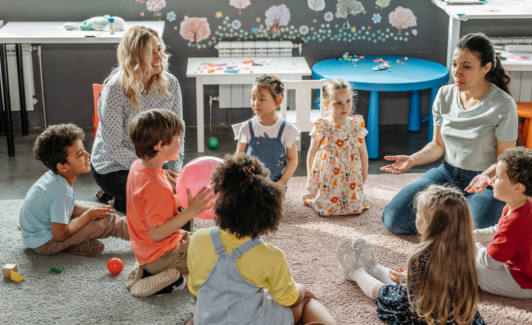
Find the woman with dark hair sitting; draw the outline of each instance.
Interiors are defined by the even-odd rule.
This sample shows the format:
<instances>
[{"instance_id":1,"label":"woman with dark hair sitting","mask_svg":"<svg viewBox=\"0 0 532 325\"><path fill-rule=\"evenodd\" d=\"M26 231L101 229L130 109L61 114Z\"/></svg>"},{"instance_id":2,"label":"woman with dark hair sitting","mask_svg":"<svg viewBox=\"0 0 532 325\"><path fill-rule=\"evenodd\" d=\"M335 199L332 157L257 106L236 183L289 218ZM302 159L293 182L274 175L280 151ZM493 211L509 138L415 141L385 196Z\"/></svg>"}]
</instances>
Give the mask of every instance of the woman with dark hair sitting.
<instances>
[{"instance_id":1,"label":"woman with dark hair sitting","mask_svg":"<svg viewBox=\"0 0 532 325\"><path fill-rule=\"evenodd\" d=\"M282 202L284 195L283 186L270 180L269 171L257 158L240 153L225 157L225 163L218 167L212 177L213 188L218 197L214 207L218 227L198 230L191 238L188 252L189 290L198 299L194 316L194 324L236 324L271 325L315 324L338 325L332 315L303 285L295 283L283 252L275 246L263 242L258 236L276 231L283 216Z\"/></svg>"},{"instance_id":2,"label":"woman with dark hair sitting","mask_svg":"<svg viewBox=\"0 0 532 325\"><path fill-rule=\"evenodd\" d=\"M516 146L517 134L517 108L508 88L510 80L494 51L492 42L483 33L471 33L460 39L454 52L452 64L452 73L454 84L441 87L433 104L434 132L433 140L420 151L409 156L385 156L386 160L394 161L393 164L383 167L383 171L393 174L404 173L414 166L433 162L445 156L443 164L426 172L422 177L402 189L384 210L382 219L387 229L396 234L410 235L416 233L413 199L416 194L430 185L450 183L461 189L464 193L472 213L475 228L485 228L495 225L499 219L505 203L495 199L489 181L494 176L497 158L508 149Z\"/></svg>"}]
</instances>

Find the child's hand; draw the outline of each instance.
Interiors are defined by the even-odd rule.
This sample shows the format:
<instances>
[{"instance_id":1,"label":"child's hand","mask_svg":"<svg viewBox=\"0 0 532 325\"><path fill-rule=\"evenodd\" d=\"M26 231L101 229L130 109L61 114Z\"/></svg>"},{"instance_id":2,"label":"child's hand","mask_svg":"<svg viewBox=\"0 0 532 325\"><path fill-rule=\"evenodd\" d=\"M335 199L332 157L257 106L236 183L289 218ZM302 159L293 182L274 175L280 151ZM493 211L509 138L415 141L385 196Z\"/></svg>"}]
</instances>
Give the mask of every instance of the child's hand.
<instances>
[{"instance_id":1,"label":"child's hand","mask_svg":"<svg viewBox=\"0 0 532 325\"><path fill-rule=\"evenodd\" d=\"M212 189L208 189L206 186L200 189L195 197L192 197L190 190L187 187L187 191L188 205L187 210L192 211L195 215L200 213L206 210L211 208L214 204L208 205L209 202L214 199L213 193Z\"/></svg>"},{"instance_id":2,"label":"child's hand","mask_svg":"<svg viewBox=\"0 0 532 325\"><path fill-rule=\"evenodd\" d=\"M403 280L402 279L406 277L406 271L402 268L396 268L395 270L391 270L389 271L391 280L395 282L395 283L399 283Z\"/></svg>"},{"instance_id":3,"label":"child's hand","mask_svg":"<svg viewBox=\"0 0 532 325\"><path fill-rule=\"evenodd\" d=\"M112 206L106 205L96 205L87 210L87 213L91 221L92 221L104 218L109 216L110 214L115 212L116 211L110 207Z\"/></svg>"}]
</instances>

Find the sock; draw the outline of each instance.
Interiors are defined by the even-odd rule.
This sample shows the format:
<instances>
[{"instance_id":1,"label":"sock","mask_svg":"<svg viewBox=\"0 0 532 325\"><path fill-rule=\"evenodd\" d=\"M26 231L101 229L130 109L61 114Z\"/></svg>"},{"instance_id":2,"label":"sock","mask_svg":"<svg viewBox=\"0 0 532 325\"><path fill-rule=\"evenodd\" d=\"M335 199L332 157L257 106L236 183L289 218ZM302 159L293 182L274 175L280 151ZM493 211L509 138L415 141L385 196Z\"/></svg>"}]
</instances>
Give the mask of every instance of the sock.
<instances>
[{"instance_id":1,"label":"sock","mask_svg":"<svg viewBox=\"0 0 532 325\"><path fill-rule=\"evenodd\" d=\"M381 282L366 272L363 268L359 268L350 274L353 279L354 279L361 289L369 298L374 299L372 294L373 288Z\"/></svg>"},{"instance_id":2,"label":"sock","mask_svg":"<svg viewBox=\"0 0 532 325\"><path fill-rule=\"evenodd\" d=\"M395 282L390 279L389 273L390 269L385 267L380 264L376 264L369 268L369 273L371 274L376 278L385 284L392 284L392 285L396 284Z\"/></svg>"}]
</instances>

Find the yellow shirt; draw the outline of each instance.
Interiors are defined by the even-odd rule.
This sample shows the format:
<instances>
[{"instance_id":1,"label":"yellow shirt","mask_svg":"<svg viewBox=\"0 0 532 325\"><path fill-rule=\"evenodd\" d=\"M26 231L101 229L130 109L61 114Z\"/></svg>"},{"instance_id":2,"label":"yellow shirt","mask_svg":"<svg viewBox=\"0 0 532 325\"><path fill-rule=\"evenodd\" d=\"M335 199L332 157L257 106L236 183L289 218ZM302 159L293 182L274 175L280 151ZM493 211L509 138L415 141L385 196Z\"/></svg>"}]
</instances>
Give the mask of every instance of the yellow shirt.
<instances>
[{"instance_id":1,"label":"yellow shirt","mask_svg":"<svg viewBox=\"0 0 532 325\"><path fill-rule=\"evenodd\" d=\"M243 279L250 283L259 287L267 289L274 301L283 306L290 306L294 304L299 297L299 292L294 281L290 270L283 252L278 248L272 245L265 243L261 243L249 251L237 260L237 267ZM191 239L188 251L188 262L189 275L188 288L197 297L199 288L207 279L218 258L211 239L209 229L202 229L195 232ZM220 237L228 255L236 248L246 242L251 237L246 237L239 239L224 230L220 230Z\"/></svg>"}]
</instances>

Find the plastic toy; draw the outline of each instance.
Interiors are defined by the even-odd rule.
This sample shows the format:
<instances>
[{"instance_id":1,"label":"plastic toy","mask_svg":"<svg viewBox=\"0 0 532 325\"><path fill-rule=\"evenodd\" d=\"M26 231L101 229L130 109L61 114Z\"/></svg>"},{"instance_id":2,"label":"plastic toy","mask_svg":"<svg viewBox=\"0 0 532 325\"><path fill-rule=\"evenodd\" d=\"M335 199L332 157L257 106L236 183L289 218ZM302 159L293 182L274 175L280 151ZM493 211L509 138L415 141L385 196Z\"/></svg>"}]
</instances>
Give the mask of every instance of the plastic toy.
<instances>
[{"instance_id":1,"label":"plastic toy","mask_svg":"<svg viewBox=\"0 0 532 325\"><path fill-rule=\"evenodd\" d=\"M225 69L224 72L227 73L239 73L240 70L236 69Z\"/></svg>"},{"instance_id":2,"label":"plastic toy","mask_svg":"<svg viewBox=\"0 0 532 325\"><path fill-rule=\"evenodd\" d=\"M263 64L259 63L255 63L255 62L251 65L254 66L263 66Z\"/></svg>"},{"instance_id":3,"label":"plastic toy","mask_svg":"<svg viewBox=\"0 0 532 325\"><path fill-rule=\"evenodd\" d=\"M208 142L208 146L212 149L214 149L218 146L219 142L217 138L216 137L213 137L209 138Z\"/></svg>"},{"instance_id":4,"label":"plastic toy","mask_svg":"<svg viewBox=\"0 0 532 325\"><path fill-rule=\"evenodd\" d=\"M58 273L62 273L64 269L64 266L62 265L58 266L51 267L51 271Z\"/></svg>"},{"instance_id":5,"label":"plastic toy","mask_svg":"<svg viewBox=\"0 0 532 325\"><path fill-rule=\"evenodd\" d=\"M404 60L407 61L408 61L408 57L405 57Z\"/></svg>"},{"instance_id":6,"label":"plastic toy","mask_svg":"<svg viewBox=\"0 0 532 325\"><path fill-rule=\"evenodd\" d=\"M226 66L229 64L227 63L218 63L214 65L218 66Z\"/></svg>"},{"instance_id":7,"label":"plastic toy","mask_svg":"<svg viewBox=\"0 0 532 325\"><path fill-rule=\"evenodd\" d=\"M123 269L123 262L118 258L112 258L108 261L107 266L107 267L110 273L115 275L120 273Z\"/></svg>"},{"instance_id":8,"label":"plastic toy","mask_svg":"<svg viewBox=\"0 0 532 325\"><path fill-rule=\"evenodd\" d=\"M216 65L213 63L208 63L209 68L210 67L214 67Z\"/></svg>"},{"instance_id":9,"label":"plastic toy","mask_svg":"<svg viewBox=\"0 0 532 325\"><path fill-rule=\"evenodd\" d=\"M388 63L381 63L381 64L373 68L372 70L377 71L381 71L390 69L391 67ZM390 71L392 70L388 70Z\"/></svg>"},{"instance_id":10,"label":"plastic toy","mask_svg":"<svg viewBox=\"0 0 532 325\"><path fill-rule=\"evenodd\" d=\"M244 60L241 62L245 64L249 63L253 63L255 61L252 59L248 59L250 60Z\"/></svg>"},{"instance_id":11,"label":"plastic toy","mask_svg":"<svg viewBox=\"0 0 532 325\"><path fill-rule=\"evenodd\" d=\"M397 64L401 64L405 65L406 63L401 61L399 58L396 62Z\"/></svg>"},{"instance_id":12,"label":"plastic toy","mask_svg":"<svg viewBox=\"0 0 532 325\"><path fill-rule=\"evenodd\" d=\"M386 61L382 59L384 58L382 58L374 60L374 62L379 63L390 63L390 61Z\"/></svg>"},{"instance_id":13,"label":"plastic toy","mask_svg":"<svg viewBox=\"0 0 532 325\"><path fill-rule=\"evenodd\" d=\"M176 187L176 193L179 200L183 207L187 209L188 205L187 188L190 190L192 196L196 196L200 189L207 185L211 189L211 177L216 167L224 162L222 159L210 156L205 156L194 159L184 166L178 177ZM214 213L212 208L197 215L196 217L201 219L210 220L214 219ZM213 204L214 200L208 203Z\"/></svg>"},{"instance_id":14,"label":"plastic toy","mask_svg":"<svg viewBox=\"0 0 532 325\"><path fill-rule=\"evenodd\" d=\"M8 264L3 267L3 273L5 278L9 278L11 277L11 273L12 271L16 272L17 270L17 265L15 264Z\"/></svg>"},{"instance_id":15,"label":"plastic toy","mask_svg":"<svg viewBox=\"0 0 532 325\"><path fill-rule=\"evenodd\" d=\"M208 73L214 73L215 71L215 69L210 69L212 70L208 70Z\"/></svg>"},{"instance_id":16,"label":"plastic toy","mask_svg":"<svg viewBox=\"0 0 532 325\"><path fill-rule=\"evenodd\" d=\"M233 65L230 65L226 66L226 69L233 69L236 67Z\"/></svg>"},{"instance_id":17,"label":"plastic toy","mask_svg":"<svg viewBox=\"0 0 532 325\"><path fill-rule=\"evenodd\" d=\"M364 59L364 56L360 56L359 59L362 59L360 60Z\"/></svg>"},{"instance_id":18,"label":"plastic toy","mask_svg":"<svg viewBox=\"0 0 532 325\"><path fill-rule=\"evenodd\" d=\"M21 226L19 225L18 224L18 229L21 230Z\"/></svg>"},{"instance_id":19,"label":"plastic toy","mask_svg":"<svg viewBox=\"0 0 532 325\"><path fill-rule=\"evenodd\" d=\"M24 277L17 273L13 271L11 271L11 277L10 275L11 280L18 282L19 282L25 279Z\"/></svg>"}]
</instances>

